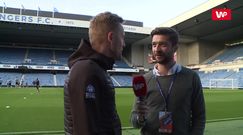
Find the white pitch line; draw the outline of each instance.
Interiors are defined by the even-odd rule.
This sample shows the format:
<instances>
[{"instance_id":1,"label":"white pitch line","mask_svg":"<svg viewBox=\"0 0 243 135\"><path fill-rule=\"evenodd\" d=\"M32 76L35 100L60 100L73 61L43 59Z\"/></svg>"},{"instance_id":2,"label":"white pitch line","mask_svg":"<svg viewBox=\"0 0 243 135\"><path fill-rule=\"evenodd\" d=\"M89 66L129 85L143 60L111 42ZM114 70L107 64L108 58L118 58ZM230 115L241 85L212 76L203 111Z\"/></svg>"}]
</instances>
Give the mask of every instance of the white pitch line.
<instances>
[{"instance_id":1,"label":"white pitch line","mask_svg":"<svg viewBox=\"0 0 243 135\"><path fill-rule=\"evenodd\" d=\"M38 131L22 132L10 132L0 133L0 135L13 135L28 134L42 134L49 133L53 134L55 133L60 134L64 134L64 133L63 129L61 132L61 130L59 131ZM231 118L217 119L210 120L205 121L210 123L211 122L229 121L234 120L240 120L242 119L243 121L243 117L235 117ZM136 129L135 128L131 127L122 127L122 130Z\"/></svg>"},{"instance_id":2,"label":"white pitch line","mask_svg":"<svg viewBox=\"0 0 243 135\"><path fill-rule=\"evenodd\" d=\"M243 117L235 117L231 118L217 119L208 120L205 122L215 122L224 121L237 120L243 119Z\"/></svg>"},{"instance_id":3,"label":"white pitch line","mask_svg":"<svg viewBox=\"0 0 243 135\"><path fill-rule=\"evenodd\" d=\"M0 135L13 135L26 134L43 134L52 133L50 134L57 133L64 134L64 131L60 131L62 130L58 131L36 131L22 132L10 132L0 133Z\"/></svg>"}]
</instances>

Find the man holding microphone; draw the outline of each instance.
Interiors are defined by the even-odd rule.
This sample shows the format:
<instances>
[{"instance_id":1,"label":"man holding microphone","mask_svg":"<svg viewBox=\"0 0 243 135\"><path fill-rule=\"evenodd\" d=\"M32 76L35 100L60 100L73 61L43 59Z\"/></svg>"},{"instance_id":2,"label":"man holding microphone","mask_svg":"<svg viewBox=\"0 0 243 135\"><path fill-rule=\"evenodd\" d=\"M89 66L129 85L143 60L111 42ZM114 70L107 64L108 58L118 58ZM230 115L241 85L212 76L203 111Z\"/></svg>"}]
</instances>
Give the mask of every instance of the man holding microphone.
<instances>
[{"instance_id":1,"label":"man holding microphone","mask_svg":"<svg viewBox=\"0 0 243 135\"><path fill-rule=\"evenodd\" d=\"M204 99L201 82L199 77L196 72L193 71L176 63L174 59L174 54L178 48L178 41L179 37L177 32L173 29L168 27L162 27L160 28L156 28L151 32L152 44L152 57L155 64L153 70L144 75L145 81L144 83L147 85L147 91L142 102L140 97L136 98L133 109L131 115L131 121L132 125L136 128L141 128L141 135L166 135L170 134L175 135L203 135L205 126L205 106ZM134 89L135 92L138 89ZM137 80L136 78L133 80Z\"/></svg>"}]
</instances>

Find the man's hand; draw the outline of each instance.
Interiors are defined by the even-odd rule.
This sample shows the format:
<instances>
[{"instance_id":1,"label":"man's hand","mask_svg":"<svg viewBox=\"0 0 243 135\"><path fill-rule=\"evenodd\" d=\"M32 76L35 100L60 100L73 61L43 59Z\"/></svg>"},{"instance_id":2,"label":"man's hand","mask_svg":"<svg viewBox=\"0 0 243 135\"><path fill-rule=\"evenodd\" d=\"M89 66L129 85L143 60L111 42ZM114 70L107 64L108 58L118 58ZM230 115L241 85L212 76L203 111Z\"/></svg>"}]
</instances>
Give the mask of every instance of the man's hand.
<instances>
[{"instance_id":1,"label":"man's hand","mask_svg":"<svg viewBox=\"0 0 243 135\"><path fill-rule=\"evenodd\" d=\"M148 108L145 102L146 101L137 101L136 105L137 109L136 107L137 115L137 119L139 123L144 123L146 121L146 117L148 110Z\"/></svg>"}]
</instances>

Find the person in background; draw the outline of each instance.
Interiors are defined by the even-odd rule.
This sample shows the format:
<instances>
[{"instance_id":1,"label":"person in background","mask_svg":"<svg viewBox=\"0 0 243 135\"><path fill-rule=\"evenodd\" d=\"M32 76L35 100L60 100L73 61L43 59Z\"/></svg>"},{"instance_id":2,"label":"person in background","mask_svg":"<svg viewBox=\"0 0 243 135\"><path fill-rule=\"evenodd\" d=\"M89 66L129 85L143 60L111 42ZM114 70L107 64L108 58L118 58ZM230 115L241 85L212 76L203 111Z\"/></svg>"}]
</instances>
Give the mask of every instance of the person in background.
<instances>
[{"instance_id":1,"label":"person in background","mask_svg":"<svg viewBox=\"0 0 243 135\"><path fill-rule=\"evenodd\" d=\"M7 87L11 87L12 85L12 81L10 80L8 80L7 85Z\"/></svg>"},{"instance_id":2,"label":"person in background","mask_svg":"<svg viewBox=\"0 0 243 135\"><path fill-rule=\"evenodd\" d=\"M141 135L166 135L170 134L175 135L203 135L205 127L205 105L201 82L199 77L197 73L191 70L176 63L174 55L178 48L178 41L179 37L177 31L171 28L167 27L159 27L161 28L156 28L151 32L152 44L152 54L150 62L155 63L153 69L149 72L144 75L148 89L147 94L143 103L139 102L137 97L135 101L134 106L131 113L131 122L133 126L137 128L141 128ZM145 118L138 118L142 116Z\"/></svg>"},{"instance_id":3,"label":"person in background","mask_svg":"<svg viewBox=\"0 0 243 135\"><path fill-rule=\"evenodd\" d=\"M20 86L21 84L21 87L24 87L24 79L22 79L21 82Z\"/></svg>"},{"instance_id":4,"label":"person in background","mask_svg":"<svg viewBox=\"0 0 243 135\"><path fill-rule=\"evenodd\" d=\"M28 87L28 82L26 82L25 85L25 87Z\"/></svg>"},{"instance_id":5,"label":"person in background","mask_svg":"<svg viewBox=\"0 0 243 135\"><path fill-rule=\"evenodd\" d=\"M38 78L35 80L35 86L37 90L38 94L40 92L39 88L40 86L40 82Z\"/></svg>"},{"instance_id":6,"label":"person in background","mask_svg":"<svg viewBox=\"0 0 243 135\"><path fill-rule=\"evenodd\" d=\"M121 135L121 126L120 119L117 113L115 101L115 92L113 83L107 71L113 68L113 65L116 59L121 59L124 45L125 47L124 39L125 33L122 25L123 19L117 15L109 12L105 12L97 15L90 21L89 32L89 41L83 39L78 48L69 58L68 63L70 69L64 87L64 122L65 134L70 135Z\"/></svg>"},{"instance_id":7,"label":"person in background","mask_svg":"<svg viewBox=\"0 0 243 135\"><path fill-rule=\"evenodd\" d=\"M1 77L0 78L0 87L2 87L2 85L3 81Z\"/></svg>"},{"instance_id":8,"label":"person in background","mask_svg":"<svg viewBox=\"0 0 243 135\"><path fill-rule=\"evenodd\" d=\"M18 78L16 78L15 83L15 87L19 87L20 86L20 82Z\"/></svg>"}]
</instances>

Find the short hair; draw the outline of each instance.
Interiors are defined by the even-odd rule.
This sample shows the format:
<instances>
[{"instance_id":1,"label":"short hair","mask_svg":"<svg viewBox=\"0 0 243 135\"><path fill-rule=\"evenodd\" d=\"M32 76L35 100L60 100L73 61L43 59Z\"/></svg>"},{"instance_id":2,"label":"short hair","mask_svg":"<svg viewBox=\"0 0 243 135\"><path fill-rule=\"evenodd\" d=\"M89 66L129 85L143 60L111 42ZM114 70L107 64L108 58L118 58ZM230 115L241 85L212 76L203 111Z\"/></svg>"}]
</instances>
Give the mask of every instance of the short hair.
<instances>
[{"instance_id":1,"label":"short hair","mask_svg":"<svg viewBox=\"0 0 243 135\"><path fill-rule=\"evenodd\" d=\"M119 24L122 24L124 20L119 16L110 12L106 12L96 15L95 17L91 19L89 29L89 38L91 45L95 43L100 43L106 41L107 37L106 38L107 33L111 31L115 31L119 28Z\"/></svg>"},{"instance_id":2,"label":"short hair","mask_svg":"<svg viewBox=\"0 0 243 135\"><path fill-rule=\"evenodd\" d=\"M158 27L153 30L152 31L150 35L151 35L152 38L154 35L164 35L168 36L170 41L171 41L172 45L176 45L177 44L179 39L179 35L177 31L175 29L168 27Z\"/></svg>"}]
</instances>

